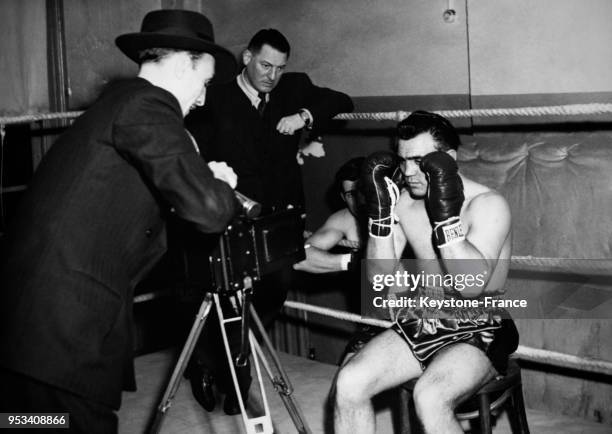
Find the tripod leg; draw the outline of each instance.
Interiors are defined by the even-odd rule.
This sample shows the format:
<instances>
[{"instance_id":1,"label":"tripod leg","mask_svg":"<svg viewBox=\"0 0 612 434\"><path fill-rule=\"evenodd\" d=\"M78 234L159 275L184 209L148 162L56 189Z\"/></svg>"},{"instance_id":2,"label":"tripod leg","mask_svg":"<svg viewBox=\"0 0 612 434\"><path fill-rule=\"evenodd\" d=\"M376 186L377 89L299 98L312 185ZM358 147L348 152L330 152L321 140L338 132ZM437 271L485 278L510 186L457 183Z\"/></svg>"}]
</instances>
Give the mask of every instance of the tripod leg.
<instances>
[{"instance_id":1,"label":"tripod leg","mask_svg":"<svg viewBox=\"0 0 612 434\"><path fill-rule=\"evenodd\" d=\"M219 302L219 295L214 293L214 298L219 320L227 358L239 405L245 428L248 434L273 434L273 429L270 417L263 387L261 380L261 375L259 375L260 380L259 383L260 389L266 410L265 414L261 417L249 418L247 414L241 390L238 381L234 362L227 337L227 333L225 328L225 324L230 322L239 321L243 318L239 316L232 318L225 318ZM252 344L252 338L247 341ZM257 364L256 366L259 374L259 368Z\"/></svg>"},{"instance_id":2,"label":"tripod leg","mask_svg":"<svg viewBox=\"0 0 612 434\"><path fill-rule=\"evenodd\" d=\"M300 434L311 434L310 429L306 423L304 416L298 404L293 397L293 388L285 371L260 320L256 311L252 305L250 307L252 320L255 324L267 350L271 357L277 371L281 377L274 377L271 369L256 339L252 338L254 350L261 360L271 381L282 400L296 428Z\"/></svg>"},{"instance_id":3,"label":"tripod leg","mask_svg":"<svg viewBox=\"0 0 612 434\"><path fill-rule=\"evenodd\" d=\"M212 306L213 301L211 293L206 293L188 337L180 355L171 377L158 408L154 419L148 432L152 434L160 433L160 431L164 416L171 406L175 395L180 385L181 378L199 337L203 326Z\"/></svg>"},{"instance_id":4,"label":"tripod leg","mask_svg":"<svg viewBox=\"0 0 612 434\"><path fill-rule=\"evenodd\" d=\"M255 354L261 353L258 343L253 333L249 329L248 335L251 348L255 349L253 359L255 367L262 400L264 407L264 416L257 418L251 420L250 432L257 433L261 432L266 433L274 433L266 392L263 383L259 361ZM261 427L261 430L256 429Z\"/></svg>"},{"instance_id":5,"label":"tripod leg","mask_svg":"<svg viewBox=\"0 0 612 434\"><path fill-rule=\"evenodd\" d=\"M236 358L236 367L243 367L247 364L249 356L249 340L250 320L249 307L251 304L253 290L251 277L247 277L245 280L245 287L243 292L242 311L241 315L242 319L241 328L241 347L240 352Z\"/></svg>"}]
</instances>

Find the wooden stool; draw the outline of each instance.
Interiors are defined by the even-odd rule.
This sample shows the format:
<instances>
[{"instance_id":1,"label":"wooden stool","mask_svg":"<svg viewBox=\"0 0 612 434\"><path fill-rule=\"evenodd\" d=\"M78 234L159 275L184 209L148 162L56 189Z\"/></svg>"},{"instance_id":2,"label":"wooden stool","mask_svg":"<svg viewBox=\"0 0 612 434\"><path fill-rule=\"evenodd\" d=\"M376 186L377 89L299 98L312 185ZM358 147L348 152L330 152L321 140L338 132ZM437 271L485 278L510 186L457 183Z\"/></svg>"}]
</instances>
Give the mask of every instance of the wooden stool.
<instances>
[{"instance_id":1,"label":"wooden stool","mask_svg":"<svg viewBox=\"0 0 612 434\"><path fill-rule=\"evenodd\" d=\"M506 376L490 381L485 385L468 400L460 405L455 411L456 417L460 420L468 420L479 418L480 429L482 434L492 434L491 419L491 412L506 406L510 423L513 434L529 434L529 431L523 399L520 368L514 359L510 359ZM417 418L412 396L417 379L414 379L400 386L400 421L402 433L415 433L420 432L420 423Z\"/></svg>"}]
</instances>

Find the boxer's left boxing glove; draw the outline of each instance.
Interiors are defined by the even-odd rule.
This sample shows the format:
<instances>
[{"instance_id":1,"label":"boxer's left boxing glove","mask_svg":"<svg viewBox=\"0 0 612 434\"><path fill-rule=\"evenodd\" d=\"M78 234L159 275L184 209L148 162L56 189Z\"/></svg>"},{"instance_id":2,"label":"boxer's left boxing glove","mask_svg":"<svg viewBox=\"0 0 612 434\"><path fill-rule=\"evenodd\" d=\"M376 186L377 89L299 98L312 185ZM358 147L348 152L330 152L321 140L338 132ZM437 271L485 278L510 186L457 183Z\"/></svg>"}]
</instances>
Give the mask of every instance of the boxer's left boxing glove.
<instances>
[{"instance_id":1,"label":"boxer's left boxing glove","mask_svg":"<svg viewBox=\"0 0 612 434\"><path fill-rule=\"evenodd\" d=\"M420 164L421 169L428 179L429 186L426 201L426 207L433 229L435 242L439 248L465 239L464 229L460 217L460 213L464 200L463 184L458 172L456 160L444 151L435 151L424 156Z\"/></svg>"},{"instance_id":2,"label":"boxer's left boxing glove","mask_svg":"<svg viewBox=\"0 0 612 434\"><path fill-rule=\"evenodd\" d=\"M362 189L365 199L368 218L368 226L370 235L379 238L384 238L390 236L392 231L392 227L395 222L394 209L400 194L399 189L393 180L399 172L399 158L395 154L385 151L379 151L368 156L364 162L361 173L361 183Z\"/></svg>"}]
</instances>

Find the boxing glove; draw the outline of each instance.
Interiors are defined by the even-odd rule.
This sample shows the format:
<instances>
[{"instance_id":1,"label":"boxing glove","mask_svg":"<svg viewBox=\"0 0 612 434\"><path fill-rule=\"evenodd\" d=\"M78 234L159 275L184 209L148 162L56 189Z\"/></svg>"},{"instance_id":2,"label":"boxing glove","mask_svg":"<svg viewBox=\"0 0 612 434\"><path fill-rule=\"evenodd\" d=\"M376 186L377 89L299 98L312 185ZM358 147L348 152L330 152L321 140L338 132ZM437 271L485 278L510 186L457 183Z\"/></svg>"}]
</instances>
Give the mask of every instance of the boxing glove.
<instances>
[{"instance_id":1,"label":"boxing glove","mask_svg":"<svg viewBox=\"0 0 612 434\"><path fill-rule=\"evenodd\" d=\"M434 237L438 247L442 247L465 239L464 229L459 216L464 200L463 185L455 159L445 152L437 151L428 154L421 159L420 167L427 178L429 187L426 199L426 208L433 227Z\"/></svg>"},{"instance_id":2,"label":"boxing glove","mask_svg":"<svg viewBox=\"0 0 612 434\"><path fill-rule=\"evenodd\" d=\"M390 236L392 231L392 227L395 221L394 209L400 194L399 189L394 180L402 176L399 170L399 158L395 154L385 151L378 151L367 157L362 167L361 178L361 184L366 204L366 210L368 217L368 227L370 235L374 237L383 238Z\"/></svg>"}]
</instances>

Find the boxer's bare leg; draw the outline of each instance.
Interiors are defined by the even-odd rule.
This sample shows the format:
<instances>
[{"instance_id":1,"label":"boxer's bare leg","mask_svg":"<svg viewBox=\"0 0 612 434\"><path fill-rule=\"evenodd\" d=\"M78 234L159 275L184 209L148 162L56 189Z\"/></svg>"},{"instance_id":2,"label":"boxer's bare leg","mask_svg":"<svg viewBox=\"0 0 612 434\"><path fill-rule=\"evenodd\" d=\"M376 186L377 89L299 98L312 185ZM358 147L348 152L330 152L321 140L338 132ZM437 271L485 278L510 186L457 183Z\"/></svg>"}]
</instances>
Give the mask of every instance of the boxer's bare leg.
<instances>
[{"instance_id":1,"label":"boxer's bare leg","mask_svg":"<svg viewBox=\"0 0 612 434\"><path fill-rule=\"evenodd\" d=\"M383 391L396 387L409 380L422 374L421 366L404 340L395 331L387 330L374 338L362 349L351 358L339 371L335 385L336 389L334 419L335 434L348 433L352 434L365 433L375 433L375 417L371 400L374 396Z\"/></svg>"},{"instance_id":2,"label":"boxer's bare leg","mask_svg":"<svg viewBox=\"0 0 612 434\"><path fill-rule=\"evenodd\" d=\"M470 396L497 374L483 351L471 345L459 342L437 352L433 359L417 382L413 395L417 414L424 428L426 433L464 433L454 414L454 410L459 403Z\"/></svg>"}]
</instances>

